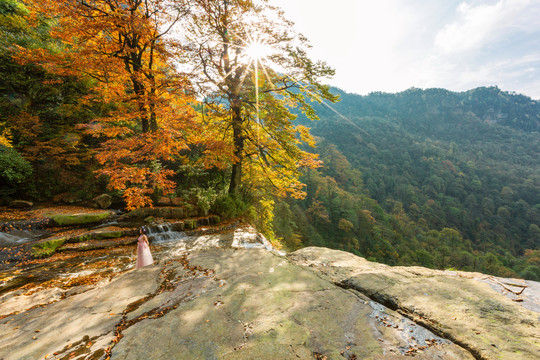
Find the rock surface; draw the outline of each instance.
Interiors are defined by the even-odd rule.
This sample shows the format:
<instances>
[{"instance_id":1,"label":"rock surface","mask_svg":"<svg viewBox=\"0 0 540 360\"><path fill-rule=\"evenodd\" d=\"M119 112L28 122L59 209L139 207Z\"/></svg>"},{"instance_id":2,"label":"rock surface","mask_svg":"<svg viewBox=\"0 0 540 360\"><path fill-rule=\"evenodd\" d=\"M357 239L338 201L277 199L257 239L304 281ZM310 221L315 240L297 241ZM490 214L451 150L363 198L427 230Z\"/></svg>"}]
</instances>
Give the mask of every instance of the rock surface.
<instances>
[{"instance_id":1,"label":"rock surface","mask_svg":"<svg viewBox=\"0 0 540 360\"><path fill-rule=\"evenodd\" d=\"M151 216L156 218L177 219L182 219L198 215L195 210L188 210L182 207L154 207L152 208L140 208L133 210L122 216L122 218L136 218L143 219Z\"/></svg>"},{"instance_id":2,"label":"rock surface","mask_svg":"<svg viewBox=\"0 0 540 360\"><path fill-rule=\"evenodd\" d=\"M348 253L319 248L307 248L285 256L266 250L269 244L254 244L258 234L236 230L225 233L203 235L192 241L189 253L184 245L154 252L157 265L129 271L108 280L67 290L44 289L30 294L10 293L0 296L0 359L104 359L110 355L112 359L401 359L412 357L418 359L539 359L538 313L526 309L494 290L486 283L454 274L421 268L395 268L371 262Z\"/></svg>"},{"instance_id":3,"label":"rock surface","mask_svg":"<svg viewBox=\"0 0 540 360\"><path fill-rule=\"evenodd\" d=\"M112 198L110 195L106 194L102 194L93 198L90 203L92 207L98 208L101 209L106 209L110 207L112 203Z\"/></svg>"},{"instance_id":4,"label":"rock surface","mask_svg":"<svg viewBox=\"0 0 540 360\"><path fill-rule=\"evenodd\" d=\"M50 219L50 223L55 225L62 226L84 225L93 223L97 223L101 222L114 215L113 211L104 211L100 212L85 212L69 214L70 213L45 214L46 217Z\"/></svg>"},{"instance_id":5,"label":"rock surface","mask_svg":"<svg viewBox=\"0 0 540 360\"><path fill-rule=\"evenodd\" d=\"M331 281L346 289L353 289L421 324L430 329L435 333L460 345L479 359L540 359L540 318L538 313L526 309L515 301L496 291L485 281L490 279L507 289L510 285L504 286L504 282L482 274L438 271L419 267L392 267L367 261L345 252L319 248L305 248L289 255L290 259L296 264L310 268ZM530 293L529 285L525 285L522 296L538 300L536 293Z\"/></svg>"}]
</instances>

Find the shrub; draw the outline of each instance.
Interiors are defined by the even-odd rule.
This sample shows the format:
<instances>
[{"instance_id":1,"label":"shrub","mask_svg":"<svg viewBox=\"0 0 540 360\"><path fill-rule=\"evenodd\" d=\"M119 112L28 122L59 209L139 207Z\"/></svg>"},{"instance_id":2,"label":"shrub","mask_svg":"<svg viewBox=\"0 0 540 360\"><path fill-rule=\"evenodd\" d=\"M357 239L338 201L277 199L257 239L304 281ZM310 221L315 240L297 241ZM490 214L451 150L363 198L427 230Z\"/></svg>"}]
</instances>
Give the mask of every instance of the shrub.
<instances>
[{"instance_id":1,"label":"shrub","mask_svg":"<svg viewBox=\"0 0 540 360\"><path fill-rule=\"evenodd\" d=\"M206 217L209 211L216 200L218 196L216 192L213 188L204 189L200 188L195 188L195 194L197 205L201 210Z\"/></svg>"},{"instance_id":2,"label":"shrub","mask_svg":"<svg viewBox=\"0 0 540 360\"><path fill-rule=\"evenodd\" d=\"M32 175L32 165L20 154L16 150L0 145L0 183L1 187L0 194L2 197L6 197L16 192L21 183Z\"/></svg>"},{"instance_id":3,"label":"shrub","mask_svg":"<svg viewBox=\"0 0 540 360\"><path fill-rule=\"evenodd\" d=\"M529 265L519 274L522 278L535 281L540 281L540 267L532 265Z\"/></svg>"},{"instance_id":4,"label":"shrub","mask_svg":"<svg viewBox=\"0 0 540 360\"><path fill-rule=\"evenodd\" d=\"M231 219L245 214L248 209L248 205L240 196L236 195L223 194L216 199L212 207L212 212L218 215L223 219Z\"/></svg>"}]
</instances>

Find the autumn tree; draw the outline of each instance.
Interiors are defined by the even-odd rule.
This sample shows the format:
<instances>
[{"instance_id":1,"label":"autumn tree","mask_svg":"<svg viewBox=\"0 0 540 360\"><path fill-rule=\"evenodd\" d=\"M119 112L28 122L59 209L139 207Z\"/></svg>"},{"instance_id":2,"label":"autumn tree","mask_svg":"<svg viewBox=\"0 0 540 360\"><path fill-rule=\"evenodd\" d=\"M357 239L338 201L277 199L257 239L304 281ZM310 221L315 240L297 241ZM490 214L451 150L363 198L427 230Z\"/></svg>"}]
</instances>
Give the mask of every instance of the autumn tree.
<instances>
[{"instance_id":1,"label":"autumn tree","mask_svg":"<svg viewBox=\"0 0 540 360\"><path fill-rule=\"evenodd\" d=\"M30 163L33 176L25 178L24 183L18 181L16 190L12 196L42 199L82 184L89 173L83 164L87 153L85 149L74 145L79 135L73 128L73 124L79 121L84 121L84 116L76 111L80 98L85 92L86 84L72 77L62 77L52 74L33 64L19 64L12 59L19 49L45 48L56 49L56 43L47 35L51 25L43 19L30 20L28 16L30 12L24 2L16 0L0 0L0 79L0 144L14 149L4 154L18 154L24 158L24 164ZM10 198L4 197L0 201L7 202ZM19 160L13 164L22 164Z\"/></svg>"},{"instance_id":2,"label":"autumn tree","mask_svg":"<svg viewBox=\"0 0 540 360\"><path fill-rule=\"evenodd\" d=\"M86 103L103 104L94 121L85 127L87 132L103 140L95 157L103 167L99 172L110 177L109 187L122 192L129 209L151 204L150 195L157 189L167 192L171 192L175 185L169 178L175 172L162 166L161 161L178 160L194 138L190 136L195 126L195 116L190 104L192 100L188 79L176 70L171 59L178 59L183 49L171 34L180 20L188 12L188 2L183 0L74 0L70 1L40 0L27 1L34 20L45 16L52 17L53 26L49 34L57 43L56 49L37 48L29 50L21 49L20 61L36 63L54 74L75 76L91 80L95 86L91 94L85 97Z\"/></svg>"},{"instance_id":3,"label":"autumn tree","mask_svg":"<svg viewBox=\"0 0 540 360\"><path fill-rule=\"evenodd\" d=\"M332 75L334 71L322 62L314 62L307 56L308 42L306 38L292 30L293 23L285 19L282 11L269 5L267 1L239 0L194 0L186 30L186 40L190 45L192 72L205 103L204 113L208 121L213 121L213 127L218 128L223 140L230 144L231 154L222 154L223 160L231 163L229 193L236 194L243 188L252 189L269 189L274 195L300 198L304 196L303 185L298 179L300 167L318 167L317 156L300 149L301 142L314 146L314 141L306 127L292 124L296 117L289 111L297 106L312 120L317 117L310 105L310 101L336 100L327 87L319 83L321 78Z\"/></svg>"}]
</instances>

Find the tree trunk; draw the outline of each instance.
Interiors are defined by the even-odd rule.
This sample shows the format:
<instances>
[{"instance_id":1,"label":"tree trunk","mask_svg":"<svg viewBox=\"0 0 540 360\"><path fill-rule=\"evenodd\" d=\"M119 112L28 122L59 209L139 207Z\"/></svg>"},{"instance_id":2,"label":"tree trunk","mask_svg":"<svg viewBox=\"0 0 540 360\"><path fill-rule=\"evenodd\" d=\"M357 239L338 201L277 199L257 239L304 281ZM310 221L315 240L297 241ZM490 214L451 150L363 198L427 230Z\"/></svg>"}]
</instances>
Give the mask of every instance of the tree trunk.
<instances>
[{"instance_id":1,"label":"tree trunk","mask_svg":"<svg viewBox=\"0 0 540 360\"><path fill-rule=\"evenodd\" d=\"M140 120L141 120L142 130L143 133L146 133L150 131L149 120L146 114L146 110L144 104L144 94L145 90L142 84L132 76L131 79L133 87L134 92L137 99L139 111L141 115Z\"/></svg>"},{"instance_id":2,"label":"tree trunk","mask_svg":"<svg viewBox=\"0 0 540 360\"><path fill-rule=\"evenodd\" d=\"M244 146L244 138L242 132L242 121L241 116L240 105L235 101L232 106L233 119L232 120L233 133L234 155L236 159L232 167L232 171L229 189L229 194L238 194L240 189L242 178L242 169Z\"/></svg>"}]
</instances>

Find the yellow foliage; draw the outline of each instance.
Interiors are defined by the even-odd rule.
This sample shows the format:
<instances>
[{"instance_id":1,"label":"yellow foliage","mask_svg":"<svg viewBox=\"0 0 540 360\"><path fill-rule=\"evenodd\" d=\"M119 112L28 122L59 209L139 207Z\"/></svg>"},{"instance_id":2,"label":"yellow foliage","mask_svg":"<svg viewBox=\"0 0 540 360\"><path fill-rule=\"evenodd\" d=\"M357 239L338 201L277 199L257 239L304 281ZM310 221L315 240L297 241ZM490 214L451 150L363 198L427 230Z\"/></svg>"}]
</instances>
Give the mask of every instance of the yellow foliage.
<instances>
[{"instance_id":1,"label":"yellow foliage","mask_svg":"<svg viewBox=\"0 0 540 360\"><path fill-rule=\"evenodd\" d=\"M9 139L10 134L9 130L5 130L1 133L0 134L0 146L11 147L12 147L12 145Z\"/></svg>"}]
</instances>

